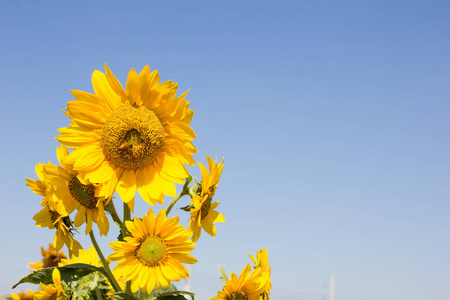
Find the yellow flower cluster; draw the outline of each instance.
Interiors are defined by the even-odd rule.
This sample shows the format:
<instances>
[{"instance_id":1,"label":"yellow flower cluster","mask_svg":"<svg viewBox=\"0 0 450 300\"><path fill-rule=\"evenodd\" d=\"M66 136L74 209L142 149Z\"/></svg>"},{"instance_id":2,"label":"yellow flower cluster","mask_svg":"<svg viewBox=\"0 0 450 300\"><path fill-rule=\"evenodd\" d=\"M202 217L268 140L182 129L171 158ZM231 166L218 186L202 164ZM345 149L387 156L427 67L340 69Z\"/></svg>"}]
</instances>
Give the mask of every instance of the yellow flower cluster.
<instances>
[{"instance_id":1,"label":"yellow flower cluster","mask_svg":"<svg viewBox=\"0 0 450 300\"><path fill-rule=\"evenodd\" d=\"M187 92L177 96L177 83L170 81L160 83L158 70L151 71L148 65L139 73L131 68L124 88L105 63L105 73L96 70L92 75L93 93L71 90L76 100L68 101L65 113L71 120L70 126L59 129L60 135L56 138L61 144L56 151L59 164L41 163L36 165L37 180L27 179L26 183L32 191L42 196L41 209L33 218L38 226L56 230L52 246L47 252L43 250L44 262L30 265L35 268L81 263L104 267L110 276L112 288L117 292L122 289L135 294L138 290L149 293L155 288L168 287L170 283L190 276L183 263L192 264L198 261L190 254L201 234L202 229L211 236L217 235L214 223L224 222L225 218L216 209L220 202L213 200L223 168L223 160L219 163L207 156L208 171L204 164L198 163L202 176L202 181L189 188L192 178L185 167L196 163L192 157L197 151L192 142L196 136L189 124L194 114L186 100ZM238 282L234 273L218 299L230 299L227 293L231 295L239 290L251 296L267 292L268 297L270 270L267 266L267 252L258 253L256 259L252 258L259 265L251 274L249 265L244 270ZM117 241L111 242L110 247L115 251L106 260L100 252L92 231L94 222L101 235L107 235L110 228L109 216L120 227L121 235ZM151 206L164 203L164 196L175 197L168 209L162 208L156 215L151 207L145 216L130 218L134 208L136 192ZM41 285L42 291L34 292L34 299L62 298L64 294L58 269L53 270L53 285ZM172 207L184 194L191 197L191 204L182 209L190 213L189 229L179 224L179 217L167 217ZM73 235L76 229L84 224L95 248L85 251ZM123 203L124 215L122 219L117 215L112 196L117 192ZM70 261L62 254L57 256L63 245L68 246ZM175 183L184 184L182 192L177 195ZM118 262L113 271L109 271L109 261ZM258 289L250 291L245 287L257 284Z\"/></svg>"}]
</instances>

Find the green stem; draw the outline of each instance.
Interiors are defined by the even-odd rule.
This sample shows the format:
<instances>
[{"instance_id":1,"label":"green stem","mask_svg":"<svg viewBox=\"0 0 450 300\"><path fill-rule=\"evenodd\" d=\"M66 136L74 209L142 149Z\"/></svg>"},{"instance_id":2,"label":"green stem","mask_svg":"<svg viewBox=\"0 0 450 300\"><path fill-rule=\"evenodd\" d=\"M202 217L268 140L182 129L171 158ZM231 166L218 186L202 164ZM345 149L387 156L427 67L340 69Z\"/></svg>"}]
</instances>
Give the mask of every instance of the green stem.
<instances>
[{"instance_id":1,"label":"green stem","mask_svg":"<svg viewBox=\"0 0 450 300\"><path fill-rule=\"evenodd\" d=\"M131 212L129 208L127 203L124 202L123 211L123 223L125 223L125 221L130 220L131 220Z\"/></svg>"},{"instance_id":2,"label":"green stem","mask_svg":"<svg viewBox=\"0 0 450 300\"><path fill-rule=\"evenodd\" d=\"M105 208L110 214L114 221L120 225L124 226L123 222L122 221L119 217L116 211L113 201L111 200L105 207Z\"/></svg>"},{"instance_id":3,"label":"green stem","mask_svg":"<svg viewBox=\"0 0 450 300\"><path fill-rule=\"evenodd\" d=\"M118 292L122 291L115 278L110 269L108 264L105 259L105 258L100 249L97 243L92 230L91 230L89 234L93 245L96 250L98 255L100 258L104 268L107 274L108 279L116 292Z\"/></svg>"},{"instance_id":4,"label":"green stem","mask_svg":"<svg viewBox=\"0 0 450 300\"><path fill-rule=\"evenodd\" d=\"M189 185L192 180L193 179L191 175L185 179L185 184L183 185L183 189L180 194L176 196L168 207L166 211L166 216L169 214L173 207L180 198L185 195L190 194L190 192Z\"/></svg>"},{"instance_id":5,"label":"green stem","mask_svg":"<svg viewBox=\"0 0 450 300\"><path fill-rule=\"evenodd\" d=\"M123 207L123 223L124 223L129 220L131 220L131 212L127 203L124 202ZM126 293L131 294L131 281L127 281L126 283L125 290Z\"/></svg>"},{"instance_id":6,"label":"green stem","mask_svg":"<svg viewBox=\"0 0 450 300\"><path fill-rule=\"evenodd\" d=\"M173 207L180 198L185 195L187 194L189 194L184 191L183 190L180 194L175 197L169 206L166 211L166 216L168 215Z\"/></svg>"},{"instance_id":7,"label":"green stem","mask_svg":"<svg viewBox=\"0 0 450 300\"><path fill-rule=\"evenodd\" d=\"M125 292L129 294L132 294L131 289L131 281L127 281L126 283Z\"/></svg>"}]
</instances>

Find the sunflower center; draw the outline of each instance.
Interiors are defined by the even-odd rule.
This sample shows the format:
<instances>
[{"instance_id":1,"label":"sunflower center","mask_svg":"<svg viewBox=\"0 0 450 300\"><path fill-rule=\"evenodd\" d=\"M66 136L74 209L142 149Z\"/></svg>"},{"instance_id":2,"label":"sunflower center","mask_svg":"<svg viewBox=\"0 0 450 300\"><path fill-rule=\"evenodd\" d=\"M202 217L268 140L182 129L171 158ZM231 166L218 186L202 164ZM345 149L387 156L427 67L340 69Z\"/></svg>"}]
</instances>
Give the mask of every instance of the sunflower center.
<instances>
[{"instance_id":1,"label":"sunflower center","mask_svg":"<svg viewBox=\"0 0 450 300\"><path fill-rule=\"evenodd\" d=\"M43 264L43 268L53 267L57 267L59 262L61 261L61 258L55 255L49 255L51 256L45 259L44 258Z\"/></svg>"},{"instance_id":2,"label":"sunflower center","mask_svg":"<svg viewBox=\"0 0 450 300\"><path fill-rule=\"evenodd\" d=\"M248 300L248 294L245 292L241 290L239 290L234 292L226 299L229 300Z\"/></svg>"},{"instance_id":3,"label":"sunflower center","mask_svg":"<svg viewBox=\"0 0 450 300\"><path fill-rule=\"evenodd\" d=\"M60 216L60 214L56 211L52 211L54 210L49 209L49 213L52 224L56 224L55 223Z\"/></svg>"},{"instance_id":4,"label":"sunflower center","mask_svg":"<svg viewBox=\"0 0 450 300\"><path fill-rule=\"evenodd\" d=\"M153 266L163 259L166 253L166 245L161 238L155 235L150 235L145 238L138 247L136 251L136 255L141 262L148 266Z\"/></svg>"},{"instance_id":5,"label":"sunflower center","mask_svg":"<svg viewBox=\"0 0 450 300\"><path fill-rule=\"evenodd\" d=\"M212 197L208 195L208 196L207 200L204 201L201 207L201 220L203 220L209 213L209 212L211 205Z\"/></svg>"},{"instance_id":6,"label":"sunflower center","mask_svg":"<svg viewBox=\"0 0 450 300\"><path fill-rule=\"evenodd\" d=\"M80 182L76 176L74 176L69 182L68 186L71 194L74 199L82 205L90 209L92 209L96 207L98 201L96 197L95 196L95 187L91 184L85 185Z\"/></svg>"},{"instance_id":7,"label":"sunflower center","mask_svg":"<svg viewBox=\"0 0 450 300\"><path fill-rule=\"evenodd\" d=\"M114 110L106 120L102 129L100 145L106 158L117 166L127 169L136 170L144 167L150 164L155 159L164 143L165 137L165 133L164 128L159 119L153 111L144 106L135 107L128 104L124 104Z\"/></svg>"}]
</instances>

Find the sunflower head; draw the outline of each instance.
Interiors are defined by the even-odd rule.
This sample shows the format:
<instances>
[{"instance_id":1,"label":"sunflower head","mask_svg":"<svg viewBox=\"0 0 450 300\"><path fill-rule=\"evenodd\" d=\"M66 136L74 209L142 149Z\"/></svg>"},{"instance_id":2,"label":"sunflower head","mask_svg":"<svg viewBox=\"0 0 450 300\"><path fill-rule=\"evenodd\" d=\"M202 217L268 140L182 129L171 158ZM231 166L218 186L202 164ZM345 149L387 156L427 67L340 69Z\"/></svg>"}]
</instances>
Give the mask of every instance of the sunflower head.
<instances>
[{"instance_id":1,"label":"sunflower head","mask_svg":"<svg viewBox=\"0 0 450 300\"><path fill-rule=\"evenodd\" d=\"M171 81L160 83L158 71L150 72L148 65L138 74L133 68L129 73L125 89L105 64L106 74L96 70L91 77L95 94L78 91L71 91L77 100L68 102L66 115L72 120L70 126L59 130L61 134L56 140L73 149L66 162L73 164L73 168L86 180L96 185L95 196L111 197L116 190L124 202L133 210L136 190L151 206L158 202L163 203L163 195L175 196L176 192L174 183L182 183L188 175L185 164L194 165L192 154L198 152L192 144L195 134L189 125L194 113L189 107L189 101L184 100L188 92L176 97L178 84Z\"/></svg>"},{"instance_id":2,"label":"sunflower head","mask_svg":"<svg viewBox=\"0 0 450 300\"><path fill-rule=\"evenodd\" d=\"M66 212L60 209L61 205L60 200L54 196L55 190L56 189L50 182L50 180L47 175L50 171L55 173L60 167L53 165L49 162L48 164L36 164L36 173L40 180L35 180L27 179L27 185L36 193L43 196L41 203L42 208L32 219L36 221L35 225L41 227L46 227L50 229L56 229L56 232L53 243L53 248L57 251L59 251L65 243L69 249L69 255L73 254L78 255L78 251L83 247L74 239L72 232L72 222Z\"/></svg>"},{"instance_id":3,"label":"sunflower head","mask_svg":"<svg viewBox=\"0 0 450 300\"><path fill-rule=\"evenodd\" d=\"M64 215L68 215L76 210L74 224L77 228L86 222L86 228L85 233L87 234L91 231L93 222L98 225L101 235L107 235L109 228L109 222L104 211L104 205L108 203L109 199L102 196L97 196L95 191L97 186L102 184L96 184L96 186L88 181L85 181L74 168L74 164L66 161L69 154L68 149L64 146L59 146L57 150L58 159L62 167L44 167L44 175L54 191L53 196L54 201L57 205L56 210Z\"/></svg>"},{"instance_id":4,"label":"sunflower head","mask_svg":"<svg viewBox=\"0 0 450 300\"><path fill-rule=\"evenodd\" d=\"M214 209L219 205L219 202L212 202L223 168L223 160L217 165L217 157L214 162L208 155L207 160L209 168L209 172L203 164L198 163L202 174L202 181L197 190L197 194L191 200L191 215L189 227L193 232L192 240L196 242L200 236L202 227L209 235L216 236L216 229L214 223L226 221L224 217Z\"/></svg>"},{"instance_id":5,"label":"sunflower head","mask_svg":"<svg viewBox=\"0 0 450 300\"><path fill-rule=\"evenodd\" d=\"M49 243L48 250L46 250L42 247L41 246L41 251L43 258L41 262L32 263L28 265L30 267L35 269L33 270L37 270L43 268L53 267L58 266L59 262L64 259L66 259L66 254L62 251L55 251L52 245L50 244Z\"/></svg>"},{"instance_id":6,"label":"sunflower head","mask_svg":"<svg viewBox=\"0 0 450 300\"><path fill-rule=\"evenodd\" d=\"M33 296L35 300L61 300L66 298L64 290L61 283L61 276L59 270L56 268L53 269L52 276L53 284L45 285L41 282L40 285L42 290L36 291Z\"/></svg>"},{"instance_id":7,"label":"sunflower head","mask_svg":"<svg viewBox=\"0 0 450 300\"><path fill-rule=\"evenodd\" d=\"M265 290L269 283L269 274L265 273L257 272L251 272L250 264L248 264L243 270L238 278L235 273L231 273L231 278L225 282L227 283L223 287L222 291L219 291L217 295L212 299L219 300L260 300L261 295Z\"/></svg>"},{"instance_id":8,"label":"sunflower head","mask_svg":"<svg viewBox=\"0 0 450 300\"><path fill-rule=\"evenodd\" d=\"M249 255L251 259L255 265L254 268L254 272L268 273L269 277L269 282L265 290L261 293L260 298L262 300L270 299L269 298L270 292L269 292L272 288L271 280L270 277L271 271L271 267L268 263L268 253L266 248L265 248L258 251L257 252L256 258L249 254Z\"/></svg>"},{"instance_id":9,"label":"sunflower head","mask_svg":"<svg viewBox=\"0 0 450 300\"><path fill-rule=\"evenodd\" d=\"M97 253L94 247L92 246L86 251L85 249L81 249L79 253L78 257L77 257L73 255L71 256L70 260L64 259L66 258L62 259L61 260L58 264L59 267L77 263L88 264L97 267L102 267L102 263L99 260Z\"/></svg>"},{"instance_id":10,"label":"sunflower head","mask_svg":"<svg viewBox=\"0 0 450 300\"><path fill-rule=\"evenodd\" d=\"M165 210L163 208L156 217L151 209L147 213L142 219L135 217L133 221L127 221L126 226L132 235L124 238L124 241L118 241L110 243L111 247L115 252L109 256L110 260L120 262L114 269L114 273L126 281L131 280L131 288L133 292L137 291L140 287L143 291L152 291L156 283L157 288L169 286L171 281L177 281L188 276L188 272L182 263L187 263L191 264L196 262L195 258L188 253L194 249L194 243L189 240L192 233L186 229L183 225L178 225L179 217L175 217L167 219Z\"/></svg>"}]
</instances>

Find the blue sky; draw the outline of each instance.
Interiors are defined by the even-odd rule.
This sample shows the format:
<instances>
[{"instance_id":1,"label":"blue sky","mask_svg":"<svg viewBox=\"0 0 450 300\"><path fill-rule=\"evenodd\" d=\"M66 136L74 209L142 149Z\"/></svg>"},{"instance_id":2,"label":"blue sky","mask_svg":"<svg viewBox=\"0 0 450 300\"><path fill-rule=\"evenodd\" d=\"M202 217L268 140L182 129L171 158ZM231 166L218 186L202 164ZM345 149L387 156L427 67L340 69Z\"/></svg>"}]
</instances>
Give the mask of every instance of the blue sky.
<instances>
[{"instance_id":1,"label":"blue sky","mask_svg":"<svg viewBox=\"0 0 450 300\"><path fill-rule=\"evenodd\" d=\"M336 279L336 300L447 299L449 293L450 261L449 143L450 79L449 4L444 1L272 1L206 1L64 2L5 1L0 3L0 128L3 144L0 150L2 205L0 212L1 242L0 294L11 293L10 287L29 271L26 264L40 259L40 247L52 242L53 232L35 227L32 217L40 208L40 198L25 187L25 177L35 178L34 167L37 162L55 161L57 128L68 126L69 120L61 111L72 98L69 89L92 91L91 74L96 69L103 71L105 61L123 84L130 68L140 70L146 65L159 70L162 79L178 81L180 93L190 88L189 99L196 113L191 124L198 137L193 141L199 151L193 159L204 163L207 154L225 157L224 170L215 199L221 202L219 209L229 222L217 225L218 233L214 239L203 234L194 253L199 262L192 267L192 289L200 299L209 299L222 286L217 265L238 273L250 261L247 255L267 247L272 268L273 299L320 300L326 292L325 284L333 271ZM145 201L137 201L136 214L144 214L148 208ZM106 253L113 235L100 241ZM194 176L200 176L198 169L194 167L188 169ZM79 242L88 247L88 239L82 236Z\"/></svg>"}]
</instances>

